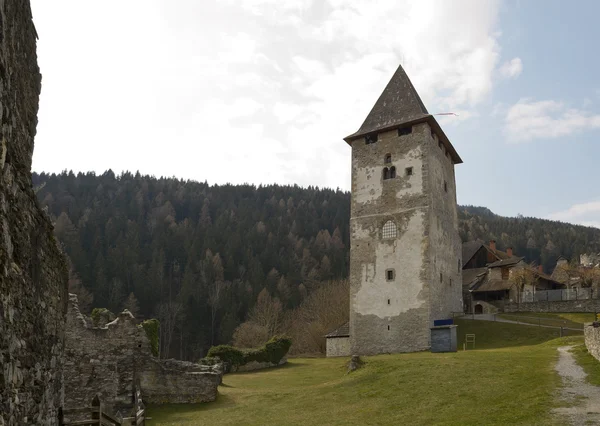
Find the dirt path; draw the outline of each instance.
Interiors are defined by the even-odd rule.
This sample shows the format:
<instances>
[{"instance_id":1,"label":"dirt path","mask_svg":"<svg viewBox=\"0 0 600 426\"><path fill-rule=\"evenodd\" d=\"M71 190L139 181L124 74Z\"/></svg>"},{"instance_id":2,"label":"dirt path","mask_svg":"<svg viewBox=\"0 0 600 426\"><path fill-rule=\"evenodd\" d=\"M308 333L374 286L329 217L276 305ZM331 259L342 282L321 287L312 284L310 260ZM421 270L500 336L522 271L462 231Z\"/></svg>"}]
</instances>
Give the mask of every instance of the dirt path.
<instances>
[{"instance_id":1,"label":"dirt path","mask_svg":"<svg viewBox=\"0 0 600 426\"><path fill-rule=\"evenodd\" d=\"M570 425L574 426L585 425L596 425L600 424L600 388L589 384L585 380L586 374L582 368L576 364L574 357L570 352L571 346L558 347L559 358L555 368L562 380L563 386L560 392L559 399L559 405L566 405L568 406L553 409L553 413L558 416L561 422L566 421Z\"/></svg>"}]
</instances>

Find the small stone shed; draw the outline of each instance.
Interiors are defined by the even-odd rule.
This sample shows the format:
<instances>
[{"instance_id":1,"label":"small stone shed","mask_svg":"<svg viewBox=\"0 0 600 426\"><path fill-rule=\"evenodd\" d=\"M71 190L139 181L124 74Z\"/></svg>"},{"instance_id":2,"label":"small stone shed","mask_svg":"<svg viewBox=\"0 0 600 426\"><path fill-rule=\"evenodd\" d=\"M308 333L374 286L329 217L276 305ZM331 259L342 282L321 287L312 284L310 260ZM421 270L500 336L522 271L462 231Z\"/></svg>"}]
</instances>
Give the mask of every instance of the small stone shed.
<instances>
[{"instance_id":1,"label":"small stone shed","mask_svg":"<svg viewBox=\"0 0 600 426\"><path fill-rule=\"evenodd\" d=\"M350 356L351 351L350 346L349 321L331 332L325 336L326 338L326 357L335 357Z\"/></svg>"}]
</instances>

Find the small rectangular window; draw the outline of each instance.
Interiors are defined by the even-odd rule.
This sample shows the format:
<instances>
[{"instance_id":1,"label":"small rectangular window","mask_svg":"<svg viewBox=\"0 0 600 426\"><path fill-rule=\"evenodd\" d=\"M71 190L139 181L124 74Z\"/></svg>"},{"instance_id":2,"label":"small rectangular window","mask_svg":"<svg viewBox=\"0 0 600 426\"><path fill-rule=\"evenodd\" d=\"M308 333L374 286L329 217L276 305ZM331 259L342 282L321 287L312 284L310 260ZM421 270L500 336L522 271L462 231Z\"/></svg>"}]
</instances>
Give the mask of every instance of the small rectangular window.
<instances>
[{"instance_id":1,"label":"small rectangular window","mask_svg":"<svg viewBox=\"0 0 600 426\"><path fill-rule=\"evenodd\" d=\"M444 282L443 281L443 277L441 272L439 275L440 283Z\"/></svg>"},{"instance_id":2,"label":"small rectangular window","mask_svg":"<svg viewBox=\"0 0 600 426\"><path fill-rule=\"evenodd\" d=\"M394 269L390 269L386 270L386 280L389 281L393 281L395 278L395 273Z\"/></svg>"},{"instance_id":3,"label":"small rectangular window","mask_svg":"<svg viewBox=\"0 0 600 426\"><path fill-rule=\"evenodd\" d=\"M398 135L401 136L407 135L412 133L412 126L406 126L408 127L403 127L398 129Z\"/></svg>"},{"instance_id":4,"label":"small rectangular window","mask_svg":"<svg viewBox=\"0 0 600 426\"><path fill-rule=\"evenodd\" d=\"M391 304L391 300L389 299L387 299L387 304L390 305Z\"/></svg>"},{"instance_id":5,"label":"small rectangular window","mask_svg":"<svg viewBox=\"0 0 600 426\"><path fill-rule=\"evenodd\" d=\"M388 332L390 329L390 325L387 326Z\"/></svg>"},{"instance_id":6,"label":"small rectangular window","mask_svg":"<svg viewBox=\"0 0 600 426\"><path fill-rule=\"evenodd\" d=\"M408 176L414 175L413 174L413 167L409 167L405 169L407 177Z\"/></svg>"},{"instance_id":7,"label":"small rectangular window","mask_svg":"<svg viewBox=\"0 0 600 426\"><path fill-rule=\"evenodd\" d=\"M378 134L370 134L365 137L365 143L368 144L372 144L377 142L378 138Z\"/></svg>"},{"instance_id":8,"label":"small rectangular window","mask_svg":"<svg viewBox=\"0 0 600 426\"><path fill-rule=\"evenodd\" d=\"M447 192L448 192L447 183L448 182L444 181L444 191Z\"/></svg>"}]
</instances>

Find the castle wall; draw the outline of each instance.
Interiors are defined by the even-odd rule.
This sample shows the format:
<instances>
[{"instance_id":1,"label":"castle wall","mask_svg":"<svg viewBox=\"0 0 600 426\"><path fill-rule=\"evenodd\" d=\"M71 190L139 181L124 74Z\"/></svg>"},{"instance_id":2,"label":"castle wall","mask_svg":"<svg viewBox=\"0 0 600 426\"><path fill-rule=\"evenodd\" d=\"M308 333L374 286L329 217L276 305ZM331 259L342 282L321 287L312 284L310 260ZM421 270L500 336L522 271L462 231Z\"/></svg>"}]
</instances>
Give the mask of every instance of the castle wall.
<instances>
[{"instance_id":1,"label":"castle wall","mask_svg":"<svg viewBox=\"0 0 600 426\"><path fill-rule=\"evenodd\" d=\"M437 135L432 132L428 124L422 124L428 128L425 132L427 143L424 144L427 151L426 160L428 162L429 200L430 209L429 248L430 276L431 287L430 298L431 309L430 314L431 323L437 319L452 318L452 312L462 312L463 308L462 299L462 245L458 231L458 218L456 202L456 189L454 165L444 146L440 146Z\"/></svg>"},{"instance_id":2,"label":"castle wall","mask_svg":"<svg viewBox=\"0 0 600 426\"><path fill-rule=\"evenodd\" d=\"M37 204L31 181L31 164L37 121L38 103L41 81L36 54L36 31L33 24L29 1L25 0L0 1L0 288L0 425L56 425L58 421L58 410L62 403L62 360L64 336L64 320L67 304L67 269L65 261L52 234L52 224Z\"/></svg>"},{"instance_id":3,"label":"castle wall","mask_svg":"<svg viewBox=\"0 0 600 426\"><path fill-rule=\"evenodd\" d=\"M362 138L352 141L352 178L350 286L350 336L352 353L361 354L416 351L427 349L429 345L429 277L427 263L428 254L427 231L429 223L427 188L427 171L421 142L427 125L414 125L412 134L399 136L397 130L379 133L377 143L367 145ZM389 220L394 220L398 229L397 239L381 239L382 226ZM397 178L383 180L382 171L385 166L396 168ZM395 269L395 278L389 282L386 278L386 269ZM384 156L389 153L392 157L391 164L384 164ZM407 167L412 167L412 176L406 173Z\"/></svg>"},{"instance_id":4,"label":"castle wall","mask_svg":"<svg viewBox=\"0 0 600 426\"><path fill-rule=\"evenodd\" d=\"M192 403L213 401L217 394L217 388L222 376L220 368L204 366L188 362L171 360L160 360L154 357L151 352L150 342L142 328L137 326L131 313L124 311L113 321L102 327L92 327L84 316L79 312L76 295L70 295L70 300L67 320L65 358L65 408L88 406L93 397L98 393L109 410L115 413L128 414L132 404L133 388L135 381L139 379L144 403Z\"/></svg>"}]
</instances>

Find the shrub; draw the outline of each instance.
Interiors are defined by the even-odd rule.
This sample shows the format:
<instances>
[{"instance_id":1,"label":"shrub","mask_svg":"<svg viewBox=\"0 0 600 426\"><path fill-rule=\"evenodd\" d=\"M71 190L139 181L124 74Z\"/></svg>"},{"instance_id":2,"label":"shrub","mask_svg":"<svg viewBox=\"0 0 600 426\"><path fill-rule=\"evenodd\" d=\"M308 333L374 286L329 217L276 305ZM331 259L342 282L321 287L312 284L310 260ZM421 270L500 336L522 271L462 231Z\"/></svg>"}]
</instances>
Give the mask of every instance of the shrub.
<instances>
[{"instance_id":1,"label":"shrub","mask_svg":"<svg viewBox=\"0 0 600 426\"><path fill-rule=\"evenodd\" d=\"M157 319L150 319L142 322L140 325L144 330L150 342L152 353L153 355L158 357L159 353L159 328L160 324Z\"/></svg>"},{"instance_id":2,"label":"shrub","mask_svg":"<svg viewBox=\"0 0 600 426\"><path fill-rule=\"evenodd\" d=\"M283 359L288 352L292 344L291 339L283 336L276 336L271 339L265 344L265 350L267 354L268 361L272 363L277 364Z\"/></svg>"},{"instance_id":3,"label":"shrub","mask_svg":"<svg viewBox=\"0 0 600 426\"><path fill-rule=\"evenodd\" d=\"M278 364L284 358L292 344L291 339L283 336L275 336L268 341L263 347L254 349L245 350L243 351L237 348L227 345L222 345L211 347L207 354L207 358L218 358L225 363L237 367L253 361L262 362L269 362L273 364Z\"/></svg>"},{"instance_id":4,"label":"shrub","mask_svg":"<svg viewBox=\"0 0 600 426\"><path fill-rule=\"evenodd\" d=\"M245 364L245 357L244 353L240 350L231 346L227 345L220 345L211 347L208 352L207 357L211 358L215 357L228 364L232 366L237 366Z\"/></svg>"}]
</instances>

